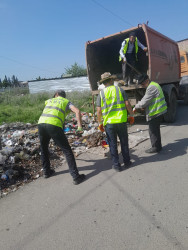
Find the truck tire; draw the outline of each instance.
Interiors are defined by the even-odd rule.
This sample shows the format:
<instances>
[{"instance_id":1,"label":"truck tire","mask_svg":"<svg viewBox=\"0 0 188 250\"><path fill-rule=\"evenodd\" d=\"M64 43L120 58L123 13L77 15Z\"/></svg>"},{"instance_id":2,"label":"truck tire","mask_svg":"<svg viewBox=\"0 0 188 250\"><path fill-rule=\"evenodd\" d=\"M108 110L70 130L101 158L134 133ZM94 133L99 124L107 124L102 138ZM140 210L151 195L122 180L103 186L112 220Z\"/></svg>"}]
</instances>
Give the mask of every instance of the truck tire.
<instances>
[{"instance_id":1,"label":"truck tire","mask_svg":"<svg viewBox=\"0 0 188 250\"><path fill-rule=\"evenodd\" d=\"M177 103L177 97L175 91L172 90L169 98L168 108L167 109L167 113L164 114L164 121L170 123L174 122L176 117Z\"/></svg>"}]
</instances>

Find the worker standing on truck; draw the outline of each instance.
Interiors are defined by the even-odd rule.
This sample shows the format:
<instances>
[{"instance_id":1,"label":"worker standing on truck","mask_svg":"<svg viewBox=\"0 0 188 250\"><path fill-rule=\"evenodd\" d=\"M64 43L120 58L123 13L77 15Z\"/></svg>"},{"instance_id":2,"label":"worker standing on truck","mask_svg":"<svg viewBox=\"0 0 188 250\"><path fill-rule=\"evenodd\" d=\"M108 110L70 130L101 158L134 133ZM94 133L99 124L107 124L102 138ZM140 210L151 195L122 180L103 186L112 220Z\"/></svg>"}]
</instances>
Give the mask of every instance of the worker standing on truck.
<instances>
[{"instance_id":1,"label":"worker standing on truck","mask_svg":"<svg viewBox=\"0 0 188 250\"><path fill-rule=\"evenodd\" d=\"M107 138L109 145L113 164L112 168L119 172L122 170L119 160L117 145L117 136L119 137L121 145L121 151L123 158L125 168L128 168L131 164L129 152L128 139L127 126L126 121L127 123L127 109L131 116L128 119L129 123L132 124L134 123L134 114L126 94L124 90L117 86L114 86L114 81L116 78L116 76L110 74L110 72L106 72L101 75L101 79L98 83L102 84L102 82L105 86L105 88L101 90L98 96L97 101L97 114L99 125L99 129L104 132L104 127L106 132ZM103 122L101 121L103 117Z\"/></svg>"},{"instance_id":2,"label":"worker standing on truck","mask_svg":"<svg viewBox=\"0 0 188 250\"><path fill-rule=\"evenodd\" d=\"M146 47L140 43L134 32L131 32L128 39L127 37L122 43L121 48L119 52L120 53L119 60L120 61L122 61L122 67L123 81L124 79L128 86L129 85L133 84L133 80L134 72L132 68L126 64L126 62L130 64L131 66L135 68L137 59L138 47L139 47L146 52L147 52L147 47Z\"/></svg>"},{"instance_id":3,"label":"worker standing on truck","mask_svg":"<svg viewBox=\"0 0 188 250\"><path fill-rule=\"evenodd\" d=\"M160 152L162 148L161 139L160 128L160 124L162 120L163 114L167 112L167 106L164 95L162 89L158 83L149 80L149 77L146 75L141 75L138 80L138 84L141 84L145 89L146 87L146 92L143 98L137 103L133 109L134 113L135 112L139 109L145 108L146 112L146 120L148 121L149 125L149 133L152 147L146 150L145 152L148 153L156 153Z\"/></svg>"},{"instance_id":4,"label":"worker standing on truck","mask_svg":"<svg viewBox=\"0 0 188 250\"><path fill-rule=\"evenodd\" d=\"M56 172L50 168L49 154L48 147L51 137L57 145L61 148L66 158L69 168L70 173L73 178L73 182L75 185L79 184L84 181L86 175L82 174L80 175L78 171L74 155L66 137L63 129L66 115L69 111L73 111L76 115L78 126L77 132L82 131L81 117L81 113L79 109L74 106L69 100L65 98L66 94L64 90L59 90L55 92L54 98L48 99L45 103L45 107L42 114L39 119L38 124L39 137L40 141L41 151L41 156L44 174L44 177L47 178L53 175Z\"/></svg>"}]
</instances>

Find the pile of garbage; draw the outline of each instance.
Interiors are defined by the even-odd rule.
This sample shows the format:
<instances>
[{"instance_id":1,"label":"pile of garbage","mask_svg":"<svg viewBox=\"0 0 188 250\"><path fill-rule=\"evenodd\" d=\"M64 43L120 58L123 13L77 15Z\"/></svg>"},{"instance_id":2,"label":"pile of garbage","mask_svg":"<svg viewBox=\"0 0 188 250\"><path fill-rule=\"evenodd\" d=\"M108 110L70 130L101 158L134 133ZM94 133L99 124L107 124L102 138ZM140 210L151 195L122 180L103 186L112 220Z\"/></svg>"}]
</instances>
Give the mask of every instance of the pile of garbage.
<instances>
[{"instance_id":1,"label":"pile of garbage","mask_svg":"<svg viewBox=\"0 0 188 250\"><path fill-rule=\"evenodd\" d=\"M43 173L40 158L40 145L37 125L18 123L6 124L1 125L0 128L1 141L0 146L0 197L7 195L9 192L16 191L19 187L40 177ZM107 146L106 135L98 130L98 124L94 120L92 114L82 113L83 133L81 134L76 134L77 124L75 117L72 115L69 116L64 128L64 130L75 156L75 157L93 147L101 145ZM63 154L60 148L54 144L53 140L50 140L49 149L51 164L54 168L62 164L65 159Z\"/></svg>"}]
</instances>

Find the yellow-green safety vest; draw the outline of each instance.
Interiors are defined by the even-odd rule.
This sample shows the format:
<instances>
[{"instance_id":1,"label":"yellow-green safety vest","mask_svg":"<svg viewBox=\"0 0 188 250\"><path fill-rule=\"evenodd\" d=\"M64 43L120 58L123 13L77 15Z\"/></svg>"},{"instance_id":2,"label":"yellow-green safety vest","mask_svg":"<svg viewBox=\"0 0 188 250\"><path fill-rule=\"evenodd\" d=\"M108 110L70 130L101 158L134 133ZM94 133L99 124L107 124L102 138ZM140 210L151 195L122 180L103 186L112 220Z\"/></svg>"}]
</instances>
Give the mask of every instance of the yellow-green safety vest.
<instances>
[{"instance_id":1,"label":"yellow-green safety vest","mask_svg":"<svg viewBox=\"0 0 188 250\"><path fill-rule=\"evenodd\" d=\"M128 47L129 42L129 38L125 39L126 42L124 48L123 49L123 53L126 54ZM137 60L138 47L138 43L137 38L136 36L135 43L135 54ZM122 59L120 55L119 57L119 61L123 60Z\"/></svg>"},{"instance_id":2,"label":"yellow-green safety vest","mask_svg":"<svg viewBox=\"0 0 188 250\"><path fill-rule=\"evenodd\" d=\"M116 86L110 86L100 91L101 103L101 108L103 119L103 125L104 127L107 123L109 124L113 124L127 122L127 112L125 104L125 101L121 92L120 88Z\"/></svg>"},{"instance_id":3,"label":"yellow-green safety vest","mask_svg":"<svg viewBox=\"0 0 188 250\"><path fill-rule=\"evenodd\" d=\"M62 128L65 120L66 114L66 109L67 105L69 102L70 101L65 98L61 97L57 97L55 98L49 99L46 101L45 102L45 107L42 114L39 119L38 124L43 123L45 123L57 126Z\"/></svg>"},{"instance_id":4,"label":"yellow-green safety vest","mask_svg":"<svg viewBox=\"0 0 188 250\"><path fill-rule=\"evenodd\" d=\"M150 85L156 86L160 93L161 94L157 97L152 99L152 100L149 106L149 111L148 116L151 117L155 116L161 113L163 113L167 110L167 106L164 95L162 89L159 84L155 82L151 82Z\"/></svg>"}]
</instances>

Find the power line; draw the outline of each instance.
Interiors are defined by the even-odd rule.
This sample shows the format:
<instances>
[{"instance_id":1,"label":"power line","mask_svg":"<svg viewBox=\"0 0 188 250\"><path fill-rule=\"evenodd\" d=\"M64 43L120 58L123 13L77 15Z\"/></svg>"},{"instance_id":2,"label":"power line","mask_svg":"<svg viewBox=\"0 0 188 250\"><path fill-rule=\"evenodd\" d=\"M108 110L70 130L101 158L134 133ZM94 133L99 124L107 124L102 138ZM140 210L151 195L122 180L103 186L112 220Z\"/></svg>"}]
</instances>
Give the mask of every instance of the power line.
<instances>
[{"instance_id":1,"label":"power line","mask_svg":"<svg viewBox=\"0 0 188 250\"><path fill-rule=\"evenodd\" d=\"M121 17L110 10L105 7L101 4L94 0L90 0L105 10L111 14L125 23L131 25L129 26L135 27L133 25L125 20Z\"/></svg>"},{"instance_id":2,"label":"power line","mask_svg":"<svg viewBox=\"0 0 188 250\"><path fill-rule=\"evenodd\" d=\"M6 57L0 55L1 58L11 61L24 66L36 69L43 71L51 72L52 73L56 73L57 74L58 73L59 75L59 72L55 72L48 69L45 69L41 68L31 65L20 62L14 59L13 59Z\"/></svg>"}]
</instances>

